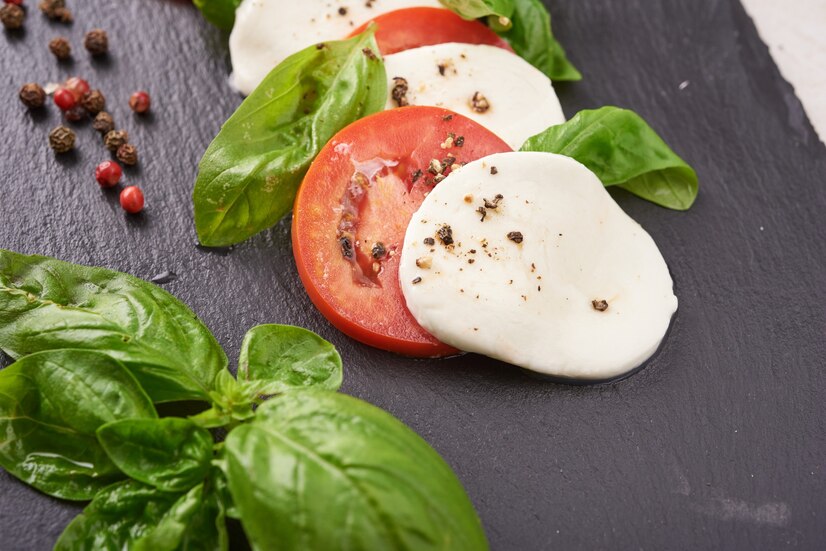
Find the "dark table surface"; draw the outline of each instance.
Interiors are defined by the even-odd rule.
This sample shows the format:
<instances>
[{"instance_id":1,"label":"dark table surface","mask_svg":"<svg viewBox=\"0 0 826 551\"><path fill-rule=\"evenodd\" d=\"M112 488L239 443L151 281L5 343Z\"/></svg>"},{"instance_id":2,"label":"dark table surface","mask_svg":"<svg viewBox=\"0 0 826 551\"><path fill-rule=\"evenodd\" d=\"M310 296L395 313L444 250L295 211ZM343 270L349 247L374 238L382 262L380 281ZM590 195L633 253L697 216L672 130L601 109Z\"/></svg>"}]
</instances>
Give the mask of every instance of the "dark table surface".
<instances>
[{"instance_id":1,"label":"dark table surface","mask_svg":"<svg viewBox=\"0 0 826 551\"><path fill-rule=\"evenodd\" d=\"M681 306L663 348L644 370L618 383L596 386L571 386L540 380L510 366L473 356L443 361L416 361L369 349L336 332L313 307L299 282L292 259L288 220L233 249L211 251L197 247L190 197L198 160L219 127L241 101L226 83L230 68L225 36L203 21L187 1L74 0L75 25L50 24L31 8L25 32L0 37L0 247L125 271L147 279L170 270L179 276L164 287L193 307L234 358L247 327L270 321L306 326L336 343L347 366L343 390L389 410L419 432L451 463L478 509L494 549L826 549L826 155L790 86L784 81L737 0L557 0L552 7L556 32L586 79L557 87L566 114L608 103L637 110L699 171L702 188L697 204L686 214L667 211L625 195L615 195L623 208L653 235L672 270ZM116 193L101 192L93 178L93 167L107 156L91 127L78 125L78 152L57 159L45 144L48 131L60 121L55 108L29 114L15 98L20 84L55 81L81 74L106 93L118 123L128 130L141 151L141 168L127 171L126 181L142 185L148 198L145 214L130 218L119 209ZM38 494L0 470L0 550L48 549L80 507ZM109 59L91 63L81 46L83 33L96 25L109 30L113 50ZM138 120L125 105L130 91L146 87L155 99L153 116ZM45 45L58 34L69 36L77 53L73 64L57 65Z\"/></svg>"}]
</instances>

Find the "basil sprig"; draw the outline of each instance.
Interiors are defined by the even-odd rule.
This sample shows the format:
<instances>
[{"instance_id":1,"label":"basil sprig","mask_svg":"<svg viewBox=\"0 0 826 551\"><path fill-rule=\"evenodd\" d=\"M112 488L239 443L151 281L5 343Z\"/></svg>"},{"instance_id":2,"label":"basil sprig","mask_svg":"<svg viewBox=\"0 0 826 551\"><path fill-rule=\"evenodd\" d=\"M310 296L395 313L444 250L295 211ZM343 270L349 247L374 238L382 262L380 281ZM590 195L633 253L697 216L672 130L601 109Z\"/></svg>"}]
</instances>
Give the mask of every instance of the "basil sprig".
<instances>
[{"instance_id":1,"label":"basil sprig","mask_svg":"<svg viewBox=\"0 0 826 551\"><path fill-rule=\"evenodd\" d=\"M145 377L149 364L138 362L159 346L176 362L215 340L187 308L156 287L124 274L0 250L0 347L18 360L0 372L0 465L17 478L52 496L91 502L65 530L55 547L58 551L112 549L156 551L160 549L228 549L226 517L239 519L253 549L303 550L308 548L485 550L488 544L478 518L460 483L446 463L422 439L389 414L356 399L335 393L342 381L341 359L332 345L309 331L289 326L262 325L248 331L239 360L239 381L222 365L201 393L178 392L191 375L200 380L202 366L195 363L162 370L164 378ZM159 417L143 384L152 385L157 397L184 399L195 397L209 403L209 409L190 418ZM207 428L222 427L227 439L218 443ZM162 392L163 379L176 391ZM114 346L114 334L122 338L123 347ZM206 357L227 358L212 349Z\"/></svg>"},{"instance_id":2,"label":"basil sprig","mask_svg":"<svg viewBox=\"0 0 826 551\"><path fill-rule=\"evenodd\" d=\"M541 71L553 81L581 81L582 75L567 58L565 51L552 32L550 14L540 0L439 0L444 6L466 19L476 19L485 18L491 28L510 43L516 53Z\"/></svg>"},{"instance_id":3,"label":"basil sprig","mask_svg":"<svg viewBox=\"0 0 826 551\"><path fill-rule=\"evenodd\" d=\"M598 176L605 186L617 186L658 205L675 210L686 210L691 207L697 196L699 187L697 175L693 168L677 155L641 117L632 111L609 106L594 110L582 110L565 123L551 127L526 141L520 150L556 153L571 157L583 164Z\"/></svg>"},{"instance_id":4,"label":"basil sprig","mask_svg":"<svg viewBox=\"0 0 826 551\"><path fill-rule=\"evenodd\" d=\"M194 5L199 9L204 17L212 24L224 30L231 30L235 21L235 12L243 0L193 0Z\"/></svg>"},{"instance_id":5,"label":"basil sprig","mask_svg":"<svg viewBox=\"0 0 826 551\"><path fill-rule=\"evenodd\" d=\"M224 125L201 159L193 196L196 228L201 244L208 246L225 246L240 242L273 225L291 210L298 187L312 160L332 136L353 121L383 109L386 101L387 85L385 72L371 28L350 40L329 42L309 47L288 58L271 71Z\"/></svg>"}]
</instances>

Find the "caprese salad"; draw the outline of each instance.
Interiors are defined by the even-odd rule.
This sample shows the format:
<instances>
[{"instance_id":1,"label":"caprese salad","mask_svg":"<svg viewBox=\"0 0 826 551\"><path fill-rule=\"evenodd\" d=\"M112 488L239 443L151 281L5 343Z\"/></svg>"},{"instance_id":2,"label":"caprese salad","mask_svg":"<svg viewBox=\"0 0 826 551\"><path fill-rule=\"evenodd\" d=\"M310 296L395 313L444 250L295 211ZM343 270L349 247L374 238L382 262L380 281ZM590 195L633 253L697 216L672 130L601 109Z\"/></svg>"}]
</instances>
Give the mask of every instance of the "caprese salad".
<instances>
[{"instance_id":1,"label":"caprese salad","mask_svg":"<svg viewBox=\"0 0 826 551\"><path fill-rule=\"evenodd\" d=\"M248 238L293 211L292 238L297 269L312 301L335 327L365 344L411 356L435 357L473 351L557 377L597 380L615 378L639 366L656 351L678 306L668 268L652 238L615 203L604 187L617 186L656 204L678 210L690 208L698 191L697 175L637 114L613 106L581 112L566 122L546 67L528 55L521 57L520 24L538 5L551 31L547 13L538 1L444 2L453 11L422 1L308 2L276 8L276 0L245 0L239 7L231 39L235 85L249 96L224 126L201 160L194 195L196 228L203 245L226 246ZM570 77L575 70L565 59L556 66ZM309 41L309 46L291 55L291 46ZM461 9L486 8L469 16ZM550 46L544 56L560 58Z\"/></svg>"}]
</instances>

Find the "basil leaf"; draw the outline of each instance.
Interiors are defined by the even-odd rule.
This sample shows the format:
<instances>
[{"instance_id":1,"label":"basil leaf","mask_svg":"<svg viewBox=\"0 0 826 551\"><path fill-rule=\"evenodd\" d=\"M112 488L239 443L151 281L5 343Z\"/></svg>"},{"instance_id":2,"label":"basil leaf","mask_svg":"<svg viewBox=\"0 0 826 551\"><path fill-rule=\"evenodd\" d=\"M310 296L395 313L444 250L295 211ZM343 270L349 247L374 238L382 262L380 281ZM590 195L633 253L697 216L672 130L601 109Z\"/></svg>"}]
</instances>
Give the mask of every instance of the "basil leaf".
<instances>
[{"instance_id":1,"label":"basil leaf","mask_svg":"<svg viewBox=\"0 0 826 551\"><path fill-rule=\"evenodd\" d=\"M130 419L117 421L104 425L97 430L98 439L106 452L118 468L133 479L154 486L163 491L176 492L189 490L204 480L210 470L214 442L211 434L191 421L179 418L158 419Z\"/></svg>"},{"instance_id":2,"label":"basil leaf","mask_svg":"<svg viewBox=\"0 0 826 551\"><path fill-rule=\"evenodd\" d=\"M214 337L189 308L160 288L129 275L100 268L80 266L41 256L27 256L0 249L0 347L15 359L38 351L68 348L90 349L105 353L126 364L155 402L186 400L206 400L216 375L228 365L226 356Z\"/></svg>"},{"instance_id":3,"label":"basil leaf","mask_svg":"<svg viewBox=\"0 0 826 551\"><path fill-rule=\"evenodd\" d=\"M225 512L217 493L201 484L195 487L175 503L153 529L129 546L131 551L204 551L208 550L225 551L229 547Z\"/></svg>"},{"instance_id":4,"label":"basil leaf","mask_svg":"<svg viewBox=\"0 0 826 551\"><path fill-rule=\"evenodd\" d=\"M235 18L235 12L242 0L193 0L194 5L200 10L202 14L209 22L218 27L225 30L231 30L234 24Z\"/></svg>"},{"instance_id":5,"label":"basil leaf","mask_svg":"<svg viewBox=\"0 0 826 551\"><path fill-rule=\"evenodd\" d=\"M351 40L330 42L307 48L288 58L274 69L245 101L225 124L202 158L193 195L196 228L201 244L208 246L224 246L237 243L273 225L290 211L301 180L320 149L341 129L355 120L384 109L387 85L383 62L373 53L378 51L372 28Z\"/></svg>"},{"instance_id":6,"label":"basil leaf","mask_svg":"<svg viewBox=\"0 0 826 551\"><path fill-rule=\"evenodd\" d=\"M281 393L293 388L313 387L329 390L339 390L343 376L341 358L333 345L316 334L303 328L283 325L261 325L251 329L243 340L239 362L239 379L246 381L255 381L261 384L257 389L259 394L270 395Z\"/></svg>"},{"instance_id":7,"label":"basil leaf","mask_svg":"<svg viewBox=\"0 0 826 551\"><path fill-rule=\"evenodd\" d=\"M566 123L551 127L526 141L520 150L556 153L574 158L595 173L606 186L616 185L638 196L661 206L677 210L686 210L692 205L698 193L698 180L695 171L669 148L651 127L637 113L627 110L609 106L594 110L581 111Z\"/></svg>"},{"instance_id":8,"label":"basil leaf","mask_svg":"<svg viewBox=\"0 0 826 551\"><path fill-rule=\"evenodd\" d=\"M492 17L493 21L502 18L510 19L514 11L514 0L439 0L443 5L463 18L467 20ZM510 28L510 23L501 22L503 28Z\"/></svg>"},{"instance_id":9,"label":"basil leaf","mask_svg":"<svg viewBox=\"0 0 826 551\"><path fill-rule=\"evenodd\" d=\"M103 424L120 419L157 417L153 405L135 379L121 363L103 354L80 350L58 350L31 354L0 371L0 465L17 478L52 496L73 500L90 500L98 490L124 477L97 442L95 431Z\"/></svg>"},{"instance_id":10,"label":"basil leaf","mask_svg":"<svg viewBox=\"0 0 826 551\"><path fill-rule=\"evenodd\" d=\"M555 38L552 32L550 14L540 0L515 0L512 18L512 26L508 31L498 33L509 42L517 54L539 69L553 81L577 81L582 79L582 75L567 58L566 54L562 46Z\"/></svg>"},{"instance_id":11,"label":"basil leaf","mask_svg":"<svg viewBox=\"0 0 826 551\"><path fill-rule=\"evenodd\" d=\"M55 545L55 551L75 551L117 550L126 549L131 542L153 530L182 496L181 494L161 492L152 487L133 480L126 480L101 489L89 505L66 528Z\"/></svg>"},{"instance_id":12,"label":"basil leaf","mask_svg":"<svg viewBox=\"0 0 826 551\"><path fill-rule=\"evenodd\" d=\"M392 416L369 404L344 395L322 390L295 390L272 399L259 408L255 420L232 431L226 439L226 467L229 487L246 533L254 549L302 550L307 549L417 549L485 550L488 546L479 520L459 481L442 458L418 436Z\"/></svg>"}]
</instances>

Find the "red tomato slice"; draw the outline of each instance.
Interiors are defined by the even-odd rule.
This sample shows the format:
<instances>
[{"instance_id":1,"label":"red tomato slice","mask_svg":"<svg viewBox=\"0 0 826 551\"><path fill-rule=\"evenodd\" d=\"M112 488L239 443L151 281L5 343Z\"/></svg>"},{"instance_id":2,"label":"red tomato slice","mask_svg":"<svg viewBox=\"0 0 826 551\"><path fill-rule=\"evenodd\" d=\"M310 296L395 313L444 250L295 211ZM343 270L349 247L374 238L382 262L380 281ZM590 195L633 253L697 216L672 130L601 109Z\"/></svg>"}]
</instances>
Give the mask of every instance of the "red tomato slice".
<instances>
[{"instance_id":1,"label":"red tomato slice","mask_svg":"<svg viewBox=\"0 0 826 551\"><path fill-rule=\"evenodd\" d=\"M418 324L408 310L398 280L398 265L408 222L439 177L434 172L440 169L433 160L446 167L444 174L450 174L452 164L469 162L494 153L512 151L506 143L476 122L442 108L411 106L378 113L355 122L338 133L321 151L309 169L296 198L292 226L292 243L299 274L311 299L325 317L342 332L368 345L411 356L431 357L455 354L456 350L438 341Z\"/></svg>"},{"instance_id":2,"label":"red tomato slice","mask_svg":"<svg viewBox=\"0 0 826 551\"><path fill-rule=\"evenodd\" d=\"M488 27L476 20L465 20L448 9L421 7L396 10L379 15L350 34L352 36L362 33L371 22L376 23L377 27L376 37L380 52L385 55L423 46L453 42L471 44L483 44L499 47L513 52L511 46Z\"/></svg>"}]
</instances>

